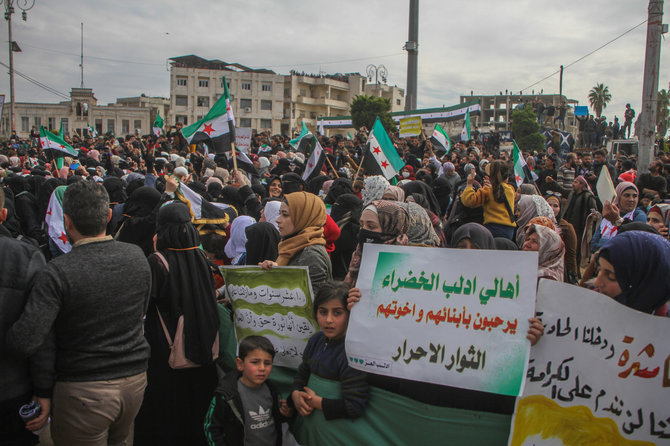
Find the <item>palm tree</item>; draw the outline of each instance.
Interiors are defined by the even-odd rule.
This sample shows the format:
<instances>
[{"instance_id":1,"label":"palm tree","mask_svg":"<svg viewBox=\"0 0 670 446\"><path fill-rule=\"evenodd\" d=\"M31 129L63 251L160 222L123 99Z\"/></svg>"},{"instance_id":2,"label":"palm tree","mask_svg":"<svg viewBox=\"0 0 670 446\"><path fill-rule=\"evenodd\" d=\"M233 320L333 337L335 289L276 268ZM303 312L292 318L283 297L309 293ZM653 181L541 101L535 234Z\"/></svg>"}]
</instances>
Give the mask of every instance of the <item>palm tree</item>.
<instances>
[{"instance_id":1,"label":"palm tree","mask_svg":"<svg viewBox=\"0 0 670 446\"><path fill-rule=\"evenodd\" d=\"M670 123L670 95L668 91L663 89L658 92L657 115L657 128L658 136L664 137L667 132L668 127Z\"/></svg>"},{"instance_id":2,"label":"palm tree","mask_svg":"<svg viewBox=\"0 0 670 446\"><path fill-rule=\"evenodd\" d=\"M609 91L608 87L601 83L595 85L590 91L588 95L589 102L595 113L596 117L600 117L602 112L606 107L609 102L611 101L612 97Z\"/></svg>"}]
</instances>

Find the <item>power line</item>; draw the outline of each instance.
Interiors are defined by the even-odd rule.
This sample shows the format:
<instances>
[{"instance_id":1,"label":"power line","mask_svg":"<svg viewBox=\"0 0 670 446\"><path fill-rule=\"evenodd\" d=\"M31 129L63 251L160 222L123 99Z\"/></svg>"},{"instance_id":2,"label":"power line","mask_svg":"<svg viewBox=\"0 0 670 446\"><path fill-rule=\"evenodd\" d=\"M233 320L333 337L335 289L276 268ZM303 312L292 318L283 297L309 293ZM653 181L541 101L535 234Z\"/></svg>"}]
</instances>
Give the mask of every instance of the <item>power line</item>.
<instances>
[{"instance_id":1,"label":"power line","mask_svg":"<svg viewBox=\"0 0 670 446\"><path fill-rule=\"evenodd\" d=\"M645 20L624 32L618 36L614 38L592 51L568 64L564 66L564 70L572 66L614 42L629 33L636 29L648 21L646 18ZM542 79L520 90L521 91L526 90L560 73L560 69Z\"/></svg>"},{"instance_id":2,"label":"power line","mask_svg":"<svg viewBox=\"0 0 670 446\"><path fill-rule=\"evenodd\" d=\"M68 95L57 90L30 77L14 69L13 72L19 76L23 78L29 82L47 91L64 99L71 99ZM0 65L1 65L9 69L8 65L0 61Z\"/></svg>"},{"instance_id":3,"label":"power line","mask_svg":"<svg viewBox=\"0 0 670 446\"><path fill-rule=\"evenodd\" d=\"M110 58L95 56L86 55L86 59L91 59L107 61L119 63L130 64L148 65L157 66L162 66L165 64L163 63L145 62L126 60ZM41 47L33 45L23 43L20 45L42 50L71 56L80 57L80 54L73 53L64 51L46 48Z\"/></svg>"}]
</instances>

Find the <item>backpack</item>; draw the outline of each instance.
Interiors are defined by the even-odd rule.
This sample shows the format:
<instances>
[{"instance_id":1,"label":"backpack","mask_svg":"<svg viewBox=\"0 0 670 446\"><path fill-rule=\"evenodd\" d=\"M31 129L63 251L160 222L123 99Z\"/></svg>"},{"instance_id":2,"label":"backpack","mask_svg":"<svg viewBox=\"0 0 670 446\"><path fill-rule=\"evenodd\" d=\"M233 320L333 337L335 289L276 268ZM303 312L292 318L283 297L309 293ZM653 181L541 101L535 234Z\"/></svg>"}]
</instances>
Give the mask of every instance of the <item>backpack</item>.
<instances>
[{"instance_id":1,"label":"backpack","mask_svg":"<svg viewBox=\"0 0 670 446\"><path fill-rule=\"evenodd\" d=\"M170 336L159 309L156 305L157 312L167 341L170 348L170 354L168 358L168 364L173 369L181 369L199 367L200 365L189 360L185 355L185 349L183 340L184 336L184 315L179 316L175 333L174 341ZM217 360L219 352L219 334L217 333L212 348L212 361ZM169 273L169 266L167 260L160 252L156 251L155 253Z\"/></svg>"}]
</instances>

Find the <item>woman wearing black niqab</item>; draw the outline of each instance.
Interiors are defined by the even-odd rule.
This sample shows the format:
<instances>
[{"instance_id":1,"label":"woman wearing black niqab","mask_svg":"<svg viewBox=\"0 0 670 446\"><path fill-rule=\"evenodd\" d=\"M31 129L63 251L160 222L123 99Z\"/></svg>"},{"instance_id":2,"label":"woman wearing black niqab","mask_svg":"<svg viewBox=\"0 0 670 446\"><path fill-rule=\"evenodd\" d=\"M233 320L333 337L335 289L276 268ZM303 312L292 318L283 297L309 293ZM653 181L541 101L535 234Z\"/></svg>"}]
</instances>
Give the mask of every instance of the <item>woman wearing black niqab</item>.
<instances>
[{"instance_id":1,"label":"woman wearing black niqab","mask_svg":"<svg viewBox=\"0 0 670 446\"><path fill-rule=\"evenodd\" d=\"M124 206L124 213L116 237L118 241L130 243L137 245L142 249L147 257L154 251L153 238L156 226L156 215L154 211L161 199L161 193L152 187L146 186L142 186L131 193Z\"/></svg>"},{"instance_id":2,"label":"woman wearing black niqab","mask_svg":"<svg viewBox=\"0 0 670 446\"><path fill-rule=\"evenodd\" d=\"M197 229L192 225L188 206L179 202L173 202L162 207L158 212L156 242L157 252L148 258L152 273L152 288L145 326L145 335L151 347L151 355L147 374L148 384L142 406L135 422L134 445L155 444L206 445L202 424L217 381L217 375L211 352L218 331L219 321L215 298L214 281L205 255L199 248L200 241ZM186 358L202 366L194 368L175 370L168 365L169 347L158 316L158 309L173 340L179 316L184 316L183 338Z\"/></svg>"},{"instance_id":3,"label":"woman wearing black niqab","mask_svg":"<svg viewBox=\"0 0 670 446\"><path fill-rule=\"evenodd\" d=\"M245 247L246 251L246 265L251 265L256 266L265 260L269 260L276 261L278 254L278 245L281 239L279 232L272 223L266 222L259 222L249 226L245 229L247 240Z\"/></svg>"}]
</instances>

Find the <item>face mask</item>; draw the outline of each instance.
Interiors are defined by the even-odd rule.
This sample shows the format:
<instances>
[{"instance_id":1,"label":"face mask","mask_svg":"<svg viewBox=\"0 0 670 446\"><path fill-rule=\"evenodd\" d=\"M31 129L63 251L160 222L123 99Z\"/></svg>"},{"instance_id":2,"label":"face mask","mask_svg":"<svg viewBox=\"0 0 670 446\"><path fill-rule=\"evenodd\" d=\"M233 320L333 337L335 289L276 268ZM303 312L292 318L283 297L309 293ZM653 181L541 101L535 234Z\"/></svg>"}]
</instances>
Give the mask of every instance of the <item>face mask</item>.
<instances>
[{"instance_id":1,"label":"face mask","mask_svg":"<svg viewBox=\"0 0 670 446\"><path fill-rule=\"evenodd\" d=\"M402 175L404 179L409 178L410 175L409 172L404 171L403 173L402 171Z\"/></svg>"},{"instance_id":2,"label":"face mask","mask_svg":"<svg viewBox=\"0 0 670 446\"><path fill-rule=\"evenodd\" d=\"M388 234L381 232L376 232L361 228L358 237L358 241L362 246L364 243L368 243L381 244L390 239L394 237L392 234Z\"/></svg>"}]
</instances>

